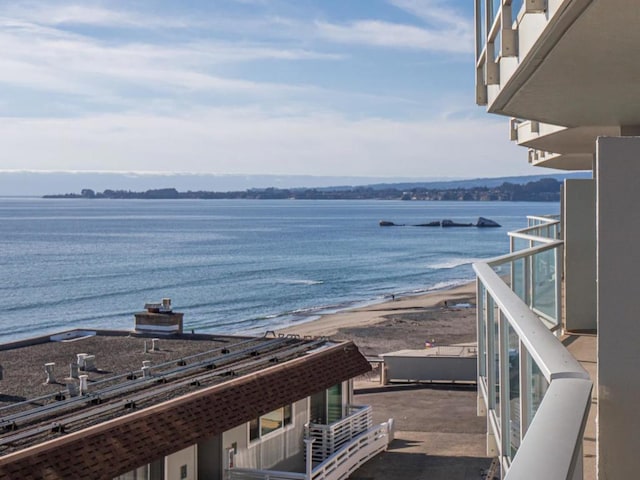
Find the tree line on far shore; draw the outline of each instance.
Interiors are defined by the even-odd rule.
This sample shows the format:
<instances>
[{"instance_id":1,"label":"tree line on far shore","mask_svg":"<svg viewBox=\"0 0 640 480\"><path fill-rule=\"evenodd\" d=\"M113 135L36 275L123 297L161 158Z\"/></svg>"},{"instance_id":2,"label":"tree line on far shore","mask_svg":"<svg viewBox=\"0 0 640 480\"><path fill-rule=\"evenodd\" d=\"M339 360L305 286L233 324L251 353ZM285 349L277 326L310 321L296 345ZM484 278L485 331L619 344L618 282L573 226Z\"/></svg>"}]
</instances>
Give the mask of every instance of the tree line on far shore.
<instances>
[{"instance_id":1,"label":"tree line on far shore","mask_svg":"<svg viewBox=\"0 0 640 480\"><path fill-rule=\"evenodd\" d=\"M312 188L257 188L240 191L219 192L213 191L194 191L180 192L173 188L154 189L141 192L107 189L100 193L90 189L83 189L79 194L75 193L45 195L44 198L128 199L286 199L309 200L374 200L461 201L560 201L560 183L557 179L547 178L522 184L506 182L496 187L478 187L445 189L416 187L408 190L403 190L388 186L384 188L375 188L368 186Z\"/></svg>"}]
</instances>

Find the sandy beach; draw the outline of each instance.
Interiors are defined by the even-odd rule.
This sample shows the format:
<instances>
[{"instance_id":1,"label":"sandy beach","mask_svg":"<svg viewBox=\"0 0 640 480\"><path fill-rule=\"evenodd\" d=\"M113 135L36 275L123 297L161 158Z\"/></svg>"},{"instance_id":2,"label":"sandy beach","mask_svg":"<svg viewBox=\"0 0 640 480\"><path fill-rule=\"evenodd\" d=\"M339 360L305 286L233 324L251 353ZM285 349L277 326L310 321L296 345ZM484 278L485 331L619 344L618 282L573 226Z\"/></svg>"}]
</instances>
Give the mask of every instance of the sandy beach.
<instances>
[{"instance_id":1,"label":"sandy beach","mask_svg":"<svg viewBox=\"0 0 640 480\"><path fill-rule=\"evenodd\" d=\"M424 348L426 340L439 346L476 341L476 322L475 309L476 301L475 282L469 283L452 289L440 290L417 296L397 297L387 302L322 316L316 320L279 330L278 333L318 336L325 336L338 340L353 340L365 355L375 355L408 348L415 349Z\"/></svg>"}]
</instances>

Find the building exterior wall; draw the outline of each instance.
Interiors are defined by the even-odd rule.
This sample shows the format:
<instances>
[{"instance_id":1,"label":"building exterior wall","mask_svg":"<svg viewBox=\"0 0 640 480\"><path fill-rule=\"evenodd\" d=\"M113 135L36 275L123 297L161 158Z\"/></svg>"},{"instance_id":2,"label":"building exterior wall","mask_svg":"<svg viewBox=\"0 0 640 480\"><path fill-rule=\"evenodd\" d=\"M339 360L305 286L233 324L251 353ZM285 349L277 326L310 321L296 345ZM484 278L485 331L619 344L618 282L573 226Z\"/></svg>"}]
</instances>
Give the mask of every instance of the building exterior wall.
<instances>
[{"instance_id":1,"label":"building exterior wall","mask_svg":"<svg viewBox=\"0 0 640 480\"><path fill-rule=\"evenodd\" d=\"M372 368L353 344L340 344L212 387L202 389L175 399L103 423L61 436L50 441L0 457L0 480L14 480L18 478L26 480L52 480L76 478L111 479L127 472L227 431L249 420L336 384L364 373Z\"/></svg>"},{"instance_id":2,"label":"building exterior wall","mask_svg":"<svg viewBox=\"0 0 640 480\"><path fill-rule=\"evenodd\" d=\"M165 480L197 480L197 445L193 445L165 457Z\"/></svg>"},{"instance_id":3,"label":"building exterior wall","mask_svg":"<svg viewBox=\"0 0 640 480\"><path fill-rule=\"evenodd\" d=\"M300 472L304 467L304 426L308 421L308 397L294 403L292 423L257 440L249 441L249 424L245 423L228 431L223 433L223 443L225 452L235 445L236 452L234 458L235 466L245 468L268 469L273 468L287 470L299 469Z\"/></svg>"},{"instance_id":4,"label":"building exterior wall","mask_svg":"<svg viewBox=\"0 0 640 480\"><path fill-rule=\"evenodd\" d=\"M476 357L415 356L404 356L385 355L384 360L387 371L387 380L418 381L464 381L475 382L477 379L477 361Z\"/></svg>"},{"instance_id":5,"label":"building exterior wall","mask_svg":"<svg viewBox=\"0 0 640 480\"><path fill-rule=\"evenodd\" d=\"M570 331L595 330L597 326L596 317L597 296L596 291L596 236L595 213L595 181L588 179L565 180L563 200L563 230L564 234L565 316L565 329Z\"/></svg>"},{"instance_id":6,"label":"building exterior wall","mask_svg":"<svg viewBox=\"0 0 640 480\"><path fill-rule=\"evenodd\" d=\"M598 419L597 449L598 479L603 480L637 478L640 467L640 457L638 453L640 422L638 411L638 399L640 395L640 349L638 344L640 337L640 322L638 318L638 277L640 270L640 251L639 247L640 229L640 138L609 138L598 138L596 163L597 195L597 279L598 305L597 309L598 329Z\"/></svg>"}]
</instances>

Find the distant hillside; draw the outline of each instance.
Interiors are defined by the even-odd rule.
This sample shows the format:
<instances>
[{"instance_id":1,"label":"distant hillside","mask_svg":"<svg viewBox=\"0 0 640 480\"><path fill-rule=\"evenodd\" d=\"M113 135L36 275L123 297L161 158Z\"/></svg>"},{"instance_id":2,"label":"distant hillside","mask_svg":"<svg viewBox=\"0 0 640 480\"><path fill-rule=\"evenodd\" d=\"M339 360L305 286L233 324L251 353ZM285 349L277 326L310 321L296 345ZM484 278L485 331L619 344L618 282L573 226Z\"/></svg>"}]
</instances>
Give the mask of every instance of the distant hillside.
<instances>
[{"instance_id":1,"label":"distant hillside","mask_svg":"<svg viewBox=\"0 0 640 480\"><path fill-rule=\"evenodd\" d=\"M592 178L592 172L574 172L576 173L523 176L484 178L461 180L447 180L420 182L394 183L382 183L367 185L367 187L384 190L390 188L405 190L410 190L418 188L427 189L466 189L483 187L490 188L494 188L506 183L521 185L531 182L547 179L553 179L559 181L566 179Z\"/></svg>"},{"instance_id":2,"label":"distant hillside","mask_svg":"<svg viewBox=\"0 0 640 480\"><path fill-rule=\"evenodd\" d=\"M152 189L175 188L181 191L193 190L222 191L232 191L256 188L319 188L337 185L363 185L387 181L391 182L428 181L437 181L437 178L412 179L404 177L393 179L385 179L364 176L353 177L295 175L245 175L223 174L167 173L114 172L49 172L19 171L0 171L0 196L40 196L62 192L78 192L85 188L101 191L108 189L119 190L144 191Z\"/></svg>"},{"instance_id":3,"label":"distant hillside","mask_svg":"<svg viewBox=\"0 0 640 480\"><path fill-rule=\"evenodd\" d=\"M180 191L216 191L220 192L241 191L257 188L297 189L302 188L312 188L335 191L352 189L356 186L363 186L374 189L385 190L391 188L401 190L410 190L414 188L430 188L446 189L484 187L496 187L505 182L521 184L545 178L552 178L559 180L566 178L590 178L591 173L579 173L472 179L430 178L390 178L383 181L379 178L369 177L306 176L302 175L221 175L211 174L94 172L56 172L0 171L0 196L39 196L64 192L79 192L83 189L92 189L96 191L112 190L141 191L174 188Z\"/></svg>"},{"instance_id":4,"label":"distant hillside","mask_svg":"<svg viewBox=\"0 0 640 480\"><path fill-rule=\"evenodd\" d=\"M553 178L543 178L538 180L521 184L505 182L496 187L481 186L465 188L430 188L418 187L398 189L393 186L386 188L374 188L367 186L360 186L348 188L323 189L311 188L283 189L270 187L265 189L251 189L240 191L223 192L213 191L193 191L181 192L174 188L157 189L140 192L108 189L103 192L96 192L91 189L84 189L79 193L48 195L44 198L73 199L77 198L90 199L242 199L262 200L267 199L312 200L391 200L414 201L559 201L561 183Z\"/></svg>"}]
</instances>

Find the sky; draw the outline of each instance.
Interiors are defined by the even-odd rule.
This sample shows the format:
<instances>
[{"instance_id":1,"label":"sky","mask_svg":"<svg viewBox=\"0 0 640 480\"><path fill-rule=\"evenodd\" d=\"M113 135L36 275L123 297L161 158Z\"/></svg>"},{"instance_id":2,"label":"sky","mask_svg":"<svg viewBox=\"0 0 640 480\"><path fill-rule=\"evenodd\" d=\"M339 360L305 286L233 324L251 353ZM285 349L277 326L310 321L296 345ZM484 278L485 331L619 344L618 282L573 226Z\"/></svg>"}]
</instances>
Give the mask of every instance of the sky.
<instances>
[{"instance_id":1,"label":"sky","mask_svg":"<svg viewBox=\"0 0 640 480\"><path fill-rule=\"evenodd\" d=\"M154 172L443 178L466 178L547 173L527 165L526 151L508 140L508 119L490 115L474 104L473 2L465 0L285 0L77 1L0 1L0 170Z\"/></svg>"}]
</instances>

